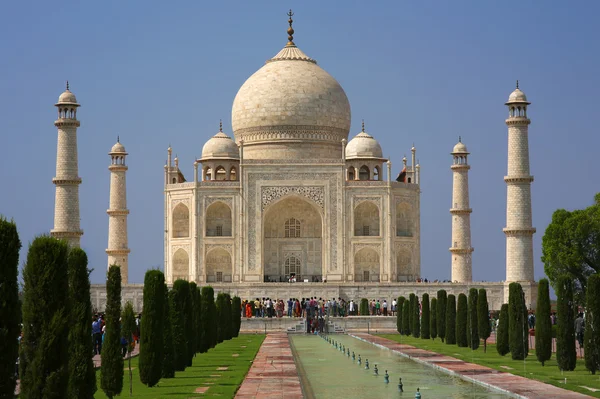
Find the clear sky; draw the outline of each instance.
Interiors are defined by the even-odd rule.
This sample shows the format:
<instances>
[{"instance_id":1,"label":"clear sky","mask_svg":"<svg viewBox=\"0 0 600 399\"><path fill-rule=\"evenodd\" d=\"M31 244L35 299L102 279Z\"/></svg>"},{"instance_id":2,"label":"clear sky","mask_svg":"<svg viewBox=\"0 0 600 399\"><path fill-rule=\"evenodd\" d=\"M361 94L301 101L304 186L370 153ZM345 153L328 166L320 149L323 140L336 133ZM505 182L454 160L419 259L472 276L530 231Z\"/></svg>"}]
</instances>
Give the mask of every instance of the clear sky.
<instances>
[{"instance_id":1,"label":"clear sky","mask_svg":"<svg viewBox=\"0 0 600 399\"><path fill-rule=\"evenodd\" d=\"M431 279L450 279L451 208L451 150L460 134L471 152L470 191L472 209L473 279L499 282L505 278L505 220L507 153L506 101L517 81L532 103L528 111L532 123L529 130L533 204L535 277L542 278L541 238L555 208L582 208L592 203L594 194L599 191L597 155L600 147L599 76L600 1L571 1L432 1L428 2L374 1L249 1L241 2L209 1L4 2L0 14L0 107L2 139L0 213L16 221L24 248L20 261L24 263L28 245L36 235L46 233L53 227L54 186L57 134L53 123L57 114L54 105L68 78L81 106L77 116L82 122L78 132L80 187L82 246L88 253L94 284L105 281L109 191L108 152L119 134L129 153L128 191L130 259L129 282L142 282L145 270L163 265L163 167L170 142L189 181L193 178L193 159L200 156L203 144L218 131L219 118L224 120L224 130L231 135L231 104L242 83L287 43L287 9L294 8L295 43L341 83L352 106L351 138L360 131L361 118L392 161L394 178L414 141L421 166L421 276Z\"/></svg>"}]
</instances>

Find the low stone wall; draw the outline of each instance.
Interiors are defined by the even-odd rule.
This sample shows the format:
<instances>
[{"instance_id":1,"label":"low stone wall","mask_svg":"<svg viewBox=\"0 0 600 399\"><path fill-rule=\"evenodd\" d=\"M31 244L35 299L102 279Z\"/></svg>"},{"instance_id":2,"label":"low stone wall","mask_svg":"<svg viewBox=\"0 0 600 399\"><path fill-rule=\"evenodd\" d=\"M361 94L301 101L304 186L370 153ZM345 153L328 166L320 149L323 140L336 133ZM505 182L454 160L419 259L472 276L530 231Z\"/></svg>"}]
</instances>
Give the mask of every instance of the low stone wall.
<instances>
[{"instance_id":1,"label":"low stone wall","mask_svg":"<svg viewBox=\"0 0 600 399\"><path fill-rule=\"evenodd\" d=\"M396 317L388 316L351 316L349 317L329 317L330 322L342 328L346 331L368 331L372 332L381 331L396 331ZM280 318L242 318L240 331L248 333L254 332L257 333L282 332L286 332L291 328L303 323L303 319L299 318L290 318L286 317Z\"/></svg>"},{"instance_id":2,"label":"low stone wall","mask_svg":"<svg viewBox=\"0 0 600 399\"><path fill-rule=\"evenodd\" d=\"M361 298L373 299L382 301L386 299L391 310L391 300L400 296L408 297L412 292L421 298L424 293L428 293L431 297L435 296L438 290L444 289L450 294L468 293L470 288L486 288L487 296L490 310L499 310L502 304L508 302L508 284L503 282L492 282L463 284L453 283L422 283L408 282L406 283L263 283L215 283L211 284L215 291L215 295L220 292L226 292L232 296L239 296L242 300L267 297L274 299L303 298L317 297L326 298L341 298L359 303ZM141 312L143 303L143 284L129 284L122 287L122 302L131 301L136 312ZM106 303L106 285L93 284L91 288L92 307L98 311L104 311ZM537 283L522 283L528 308L536 308Z\"/></svg>"}]
</instances>

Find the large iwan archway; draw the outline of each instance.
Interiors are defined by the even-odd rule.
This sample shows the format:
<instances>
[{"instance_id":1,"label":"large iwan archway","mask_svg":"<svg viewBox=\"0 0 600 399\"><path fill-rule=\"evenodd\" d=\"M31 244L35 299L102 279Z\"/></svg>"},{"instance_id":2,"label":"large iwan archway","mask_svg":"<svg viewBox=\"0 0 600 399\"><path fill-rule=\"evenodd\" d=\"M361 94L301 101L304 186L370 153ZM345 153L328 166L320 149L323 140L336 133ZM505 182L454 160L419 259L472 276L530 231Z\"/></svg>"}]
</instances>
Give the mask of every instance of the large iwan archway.
<instances>
[{"instance_id":1,"label":"large iwan archway","mask_svg":"<svg viewBox=\"0 0 600 399\"><path fill-rule=\"evenodd\" d=\"M363 248L356 253L354 257L354 267L355 281L360 282L376 282L380 281L380 258L378 253L373 248Z\"/></svg>"},{"instance_id":2,"label":"large iwan archway","mask_svg":"<svg viewBox=\"0 0 600 399\"><path fill-rule=\"evenodd\" d=\"M232 266L231 255L224 248L216 248L207 253L206 259L206 278L207 282L232 282Z\"/></svg>"},{"instance_id":3,"label":"large iwan archway","mask_svg":"<svg viewBox=\"0 0 600 399\"><path fill-rule=\"evenodd\" d=\"M295 273L297 279L313 281L322 281L323 249L322 217L317 205L302 197L296 196L288 196L270 205L263 214L263 251L264 277L265 281L287 281L291 272Z\"/></svg>"},{"instance_id":4,"label":"large iwan archway","mask_svg":"<svg viewBox=\"0 0 600 399\"><path fill-rule=\"evenodd\" d=\"M187 252L184 249L180 248L174 253L172 260L172 280L173 282L179 279L188 280L189 278L189 257Z\"/></svg>"}]
</instances>

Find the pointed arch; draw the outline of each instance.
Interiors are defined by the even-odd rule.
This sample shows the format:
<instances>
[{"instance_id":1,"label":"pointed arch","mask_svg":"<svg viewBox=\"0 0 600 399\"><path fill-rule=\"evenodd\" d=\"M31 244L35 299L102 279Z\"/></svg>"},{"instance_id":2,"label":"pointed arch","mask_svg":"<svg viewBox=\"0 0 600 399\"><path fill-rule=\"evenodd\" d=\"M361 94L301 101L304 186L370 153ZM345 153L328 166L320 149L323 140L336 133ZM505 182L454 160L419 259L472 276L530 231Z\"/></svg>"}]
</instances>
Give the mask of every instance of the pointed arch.
<instances>
[{"instance_id":1,"label":"pointed arch","mask_svg":"<svg viewBox=\"0 0 600 399\"><path fill-rule=\"evenodd\" d=\"M227 180L227 173L224 167L220 165L215 168L215 171L213 180L222 181Z\"/></svg>"},{"instance_id":2,"label":"pointed arch","mask_svg":"<svg viewBox=\"0 0 600 399\"><path fill-rule=\"evenodd\" d=\"M370 281L379 281L380 263L380 255L372 248L363 248L354 255L354 269L355 281L369 282Z\"/></svg>"},{"instance_id":3,"label":"pointed arch","mask_svg":"<svg viewBox=\"0 0 600 399\"><path fill-rule=\"evenodd\" d=\"M190 227L189 218L189 210L187 206L183 203L179 203L174 209L172 215L172 238L186 238L190 235L189 231Z\"/></svg>"},{"instance_id":4,"label":"pointed arch","mask_svg":"<svg viewBox=\"0 0 600 399\"><path fill-rule=\"evenodd\" d=\"M237 179L237 170L235 166L231 166L230 171L230 180L232 181L236 181Z\"/></svg>"},{"instance_id":5,"label":"pointed arch","mask_svg":"<svg viewBox=\"0 0 600 399\"><path fill-rule=\"evenodd\" d=\"M354 209L354 236L380 236L380 223L379 208L372 201L363 201Z\"/></svg>"},{"instance_id":6,"label":"pointed arch","mask_svg":"<svg viewBox=\"0 0 600 399\"><path fill-rule=\"evenodd\" d=\"M396 258L396 272L398 281L412 281L414 276L413 268L412 263L412 255L410 251L405 249L397 251Z\"/></svg>"},{"instance_id":7,"label":"pointed arch","mask_svg":"<svg viewBox=\"0 0 600 399\"><path fill-rule=\"evenodd\" d=\"M172 282L176 281L177 279L181 279L188 280L190 274L189 257L188 252L181 248L180 248L173 254L172 263Z\"/></svg>"},{"instance_id":8,"label":"pointed arch","mask_svg":"<svg viewBox=\"0 0 600 399\"><path fill-rule=\"evenodd\" d=\"M232 212L230 207L222 201L216 201L207 208L206 213L206 236L211 237L232 237Z\"/></svg>"},{"instance_id":9,"label":"pointed arch","mask_svg":"<svg viewBox=\"0 0 600 399\"><path fill-rule=\"evenodd\" d=\"M412 237L414 233L413 214L412 207L409 203L401 202L396 205L396 236L403 237Z\"/></svg>"},{"instance_id":10,"label":"pointed arch","mask_svg":"<svg viewBox=\"0 0 600 399\"><path fill-rule=\"evenodd\" d=\"M356 169L352 166L351 165L348 169L348 175L347 179L348 181L352 181L355 180L356 174Z\"/></svg>"},{"instance_id":11,"label":"pointed arch","mask_svg":"<svg viewBox=\"0 0 600 399\"><path fill-rule=\"evenodd\" d=\"M368 167L369 166L364 165L360 167L359 172L359 180L363 180L362 181L366 180L370 180L370 171Z\"/></svg>"},{"instance_id":12,"label":"pointed arch","mask_svg":"<svg viewBox=\"0 0 600 399\"><path fill-rule=\"evenodd\" d=\"M207 282L231 282L232 270L232 265L231 254L223 248L219 247L211 250L206 256L206 272Z\"/></svg>"}]
</instances>

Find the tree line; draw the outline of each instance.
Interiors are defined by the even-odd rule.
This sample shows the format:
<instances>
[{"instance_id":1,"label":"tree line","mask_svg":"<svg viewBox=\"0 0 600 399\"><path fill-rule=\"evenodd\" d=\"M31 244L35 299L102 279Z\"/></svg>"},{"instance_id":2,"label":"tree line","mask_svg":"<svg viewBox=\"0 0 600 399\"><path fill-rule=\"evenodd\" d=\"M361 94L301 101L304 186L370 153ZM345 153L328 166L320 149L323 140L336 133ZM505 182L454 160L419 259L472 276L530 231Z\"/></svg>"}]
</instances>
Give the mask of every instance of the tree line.
<instances>
[{"instance_id":1,"label":"tree line","mask_svg":"<svg viewBox=\"0 0 600 399\"><path fill-rule=\"evenodd\" d=\"M15 223L0 217L0 332L0 398L13 398L16 385L15 361L19 358L20 398L29 399L49 398L92 399L98 388L93 361L92 316L88 262L86 253L79 248L69 248L66 242L46 235L36 237L30 245L23 271L22 302L19 297L18 269L21 244ZM146 385L155 386L161 378L173 378L176 371L184 371L198 353L204 353L224 341L238 336L241 324L241 300L226 293L219 293L215 302L213 288L208 286L200 288L194 283L178 279L169 291L162 272L156 270L149 270L145 276L143 307L140 330L140 379ZM136 328L134 311L131 302L121 306L121 273L118 265L109 266L106 283L105 331L100 372L100 387L110 399L122 393L124 380L123 338L125 336L127 353L133 350L133 333ZM129 366L130 388L131 393L131 366Z\"/></svg>"}]
</instances>

